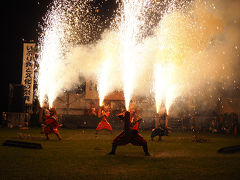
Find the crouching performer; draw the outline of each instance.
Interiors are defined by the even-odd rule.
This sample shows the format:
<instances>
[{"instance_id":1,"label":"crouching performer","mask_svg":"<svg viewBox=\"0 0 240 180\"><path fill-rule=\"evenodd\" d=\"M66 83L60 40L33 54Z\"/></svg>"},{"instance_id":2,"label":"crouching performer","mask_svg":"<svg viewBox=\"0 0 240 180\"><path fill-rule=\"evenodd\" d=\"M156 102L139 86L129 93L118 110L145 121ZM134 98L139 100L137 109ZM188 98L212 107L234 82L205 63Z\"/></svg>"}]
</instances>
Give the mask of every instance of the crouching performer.
<instances>
[{"instance_id":1,"label":"crouching performer","mask_svg":"<svg viewBox=\"0 0 240 180\"><path fill-rule=\"evenodd\" d=\"M115 137L112 143L112 151L109 153L107 154L111 155L115 155L115 152L118 145L125 145L129 143L130 143L136 146L142 146L143 150L144 151L146 156L150 156L149 152L148 151L147 141L139 134L137 130L130 128L130 114L127 110L125 113L122 113L118 115L119 118L123 120L124 120L124 130L119 135Z\"/></svg>"},{"instance_id":2,"label":"crouching performer","mask_svg":"<svg viewBox=\"0 0 240 180\"><path fill-rule=\"evenodd\" d=\"M165 126L161 126L161 118L166 118L165 115L163 117L159 117L159 115L157 112L154 117L154 123L155 127L152 129L151 138L152 142L155 136L157 136L159 137L158 141L161 141L162 140L162 136L168 136L168 128Z\"/></svg>"},{"instance_id":3,"label":"crouching performer","mask_svg":"<svg viewBox=\"0 0 240 180\"><path fill-rule=\"evenodd\" d=\"M52 108L48 111L50 111L50 115L46 115L45 118L44 124L42 124L43 128L43 131L45 135L47 140L49 140L49 134L54 133L60 141L62 139L60 135L58 130L59 126L61 126L58 121L57 115L56 113L56 109L54 108Z\"/></svg>"}]
</instances>

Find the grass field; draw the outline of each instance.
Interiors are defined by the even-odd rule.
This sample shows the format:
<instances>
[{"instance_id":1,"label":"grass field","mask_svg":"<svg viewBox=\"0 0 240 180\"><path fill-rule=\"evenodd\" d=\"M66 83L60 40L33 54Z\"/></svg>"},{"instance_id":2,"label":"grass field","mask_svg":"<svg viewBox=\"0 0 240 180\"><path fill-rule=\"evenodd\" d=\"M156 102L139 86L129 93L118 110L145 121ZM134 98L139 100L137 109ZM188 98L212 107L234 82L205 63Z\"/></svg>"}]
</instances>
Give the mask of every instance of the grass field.
<instances>
[{"instance_id":1,"label":"grass field","mask_svg":"<svg viewBox=\"0 0 240 180\"><path fill-rule=\"evenodd\" d=\"M87 130L83 133L82 129L75 130L61 129L62 141L58 141L55 135L51 135L49 141L45 140L43 135L39 133L40 129L21 130L17 129L0 129L0 144L7 140L16 140L19 133L25 139L17 139L23 141L41 143L44 148L40 150L15 147L0 146L0 179L90 179L160 179L164 180L171 179L240 179L240 153L230 154L221 154L217 153L218 149L225 146L240 145L240 137L235 137L228 135L220 135L202 134L208 142L200 143L193 142L192 133L173 133L167 137L163 137L163 142L157 142L157 136L154 142L150 142L150 131L145 131L142 134L148 142L149 149L151 156L145 157L141 147L137 147L130 144L126 146L119 146L115 156L106 155L111 149L111 143L114 136L121 131L115 131L113 135L103 131L96 137L94 130ZM27 139L27 134L31 134L33 139Z\"/></svg>"}]
</instances>

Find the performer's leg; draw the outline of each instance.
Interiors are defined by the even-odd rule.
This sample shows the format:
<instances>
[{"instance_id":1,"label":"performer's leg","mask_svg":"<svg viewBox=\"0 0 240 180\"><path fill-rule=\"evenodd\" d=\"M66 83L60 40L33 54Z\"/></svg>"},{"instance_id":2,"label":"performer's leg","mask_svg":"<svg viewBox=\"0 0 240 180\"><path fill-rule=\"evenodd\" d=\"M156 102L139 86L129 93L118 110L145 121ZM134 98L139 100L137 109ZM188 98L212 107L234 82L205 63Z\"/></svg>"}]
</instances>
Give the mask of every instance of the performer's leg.
<instances>
[{"instance_id":1,"label":"performer's leg","mask_svg":"<svg viewBox=\"0 0 240 180\"><path fill-rule=\"evenodd\" d=\"M119 145L125 145L129 143L129 139L126 133L124 131L122 132L117 136L113 139L112 146L112 151L107 154L109 155L114 155L117 147Z\"/></svg>"},{"instance_id":2,"label":"performer's leg","mask_svg":"<svg viewBox=\"0 0 240 180\"><path fill-rule=\"evenodd\" d=\"M116 150L117 146L117 144L113 143L112 146L112 151L107 154L109 155L115 155Z\"/></svg>"},{"instance_id":3,"label":"performer's leg","mask_svg":"<svg viewBox=\"0 0 240 180\"><path fill-rule=\"evenodd\" d=\"M154 136L153 135L153 131L155 130L152 130L151 135L151 141L153 141Z\"/></svg>"},{"instance_id":4,"label":"performer's leg","mask_svg":"<svg viewBox=\"0 0 240 180\"><path fill-rule=\"evenodd\" d=\"M109 122L106 122L106 127L105 128L109 131L110 131L111 134L113 134L113 130Z\"/></svg>"},{"instance_id":5,"label":"performer's leg","mask_svg":"<svg viewBox=\"0 0 240 180\"><path fill-rule=\"evenodd\" d=\"M44 128L46 127L42 126L41 129L41 134L44 134Z\"/></svg>"},{"instance_id":6,"label":"performer's leg","mask_svg":"<svg viewBox=\"0 0 240 180\"><path fill-rule=\"evenodd\" d=\"M57 137L60 141L62 139L59 133L58 128L53 128L53 132Z\"/></svg>"},{"instance_id":7,"label":"performer's leg","mask_svg":"<svg viewBox=\"0 0 240 180\"><path fill-rule=\"evenodd\" d=\"M148 153L148 148L147 143L142 146L143 148L143 150L145 154L145 156L150 156L149 151Z\"/></svg>"},{"instance_id":8,"label":"performer's leg","mask_svg":"<svg viewBox=\"0 0 240 180\"><path fill-rule=\"evenodd\" d=\"M59 133L55 133L59 140L63 140L62 139Z\"/></svg>"},{"instance_id":9,"label":"performer's leg","mask_svg":"<svg viewBox=\"0 0 240 180\"><path fill-rule=\"evenodd\" d=\"M138 146L142 146L143 150L144 150L145 156L150 156L149 152L148 151L147 141L145 140L141 134L137 133L138 134L133 134L133 135L130 141L133 145Z\"/></svg>"},{"instance_id":10,"label":"performer's leg","mask_svg":"<svg viewBox=\"0 0 240 180\"><path fill-rule=\"evenodd\" d=\"M151 135L151 141L153 141L153 140L156 135L156 129L153 129Z\"/></svg>"},{"instance_id":11,"label":"performer's leg","mask_svg":"<svg viewBox=\"0 0 240 180\"><path fill-rule=\"evenodd\" d=\"M161 141L162 140L162 136L160 134L159 137L158 141Z\"/></svg>"},{"instance_id":12,"label":"performer's leg","mask_svg":"<svg viewBox=\"0 0 240 180\"><path fill-rule=\"evenodd\" d=\"M151 138L152 142L154 137L159 135L160 134L160 130L161 129L157 128L153 130L152 131Z\"/></svg>"},{"instance_id":13,"label":"performer's leg","mask_svg":"<svg viewBox=\"0 0 240 180\"><path fill-rule=\"evenodd\" d=\"M46 139L47 140L49 140L49 137L47 133L45 133Z\"/></svg>"},{"instance_id":14,"label":"performer's leg","mask_svg":"<svg viewBox=\"0 0 240 180\"><path fill-rule=\"evenodd\" d=\"M168 129L167 127L164 131L164 135L167 136L168 136Z\"/></svg>"}]
</instances>

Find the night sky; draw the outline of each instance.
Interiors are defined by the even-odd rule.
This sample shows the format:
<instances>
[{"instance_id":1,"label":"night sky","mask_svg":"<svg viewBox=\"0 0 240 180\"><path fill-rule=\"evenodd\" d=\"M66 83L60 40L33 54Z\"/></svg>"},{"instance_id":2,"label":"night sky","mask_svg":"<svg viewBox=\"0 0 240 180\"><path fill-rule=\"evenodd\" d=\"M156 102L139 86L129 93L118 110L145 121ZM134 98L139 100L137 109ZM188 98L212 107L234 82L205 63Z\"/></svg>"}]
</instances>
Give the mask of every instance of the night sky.
<instances>
[{"instance_id":1,"label":"night sky","mask_svg":"<svg viewBox=\"0 0 240 180\"><path fill-rule=\"evenodd\" d=\"M38 36L41 32L41 29L39 25L43 23L42 19L46 13L48 9L51 4L52 0L21 0L17 1L6 1L7 5L5 6L6 10L2 12L2 16L4 20L4 30L6 35L7 41L7 56L5 57L7 61L7 78L3 76L4 82L3 88L4 93L2 93L3 104L4 105L0 106L5 108L1 111L7 111L8 93L9 82L10 83L20 84L21 82L22 60L23 42L32 40L37 42ZM99 0L93 0L94 6L99 7L99 13L103 21L112 15L114 10L117 6L115 0L107 0L103 1ZM6 70L4 67L4 71Z\"/></svg>"},{"instance_id":2,"label":"night sky","mask_svg":"<svg viewBox=\"0 0 240 180\"><path fill-rule=\"evenodd\" d=\"M36 1L38 0L23 0L19 1L15 1L8 4L9 14L8 18L7 23L9 38L8 45L8 49L11 53L8 54L9 70L9 82L16 83L21 83L21 70L22 54L22 50L23 40L27 41L32 40L37 41L38 37L38 32L40 29L38 24L42 22L42 18L47 11L47 7L50 1L48 0Z\"/></svg>"},{"instance_id":3,"label":"night sky","mask_svg":"<svg viewBox=\"0 0 240 180\"><path fill-rule=\"evenodd\" d=\"M3 89L4 93L2 93L3 110L1 111L7 111L8 97L8 88L10 83L21 84L22 59L22 48L24 40L26 41L33 40L37 42L38 36L41 32L40 25L43 21L42 19L46 13L52 1L53 0L19 0L17 1L6 1L2 9L3 26L4 31L3 38L6 39L7 49L8 50L4 50L5 57L4 63L7 62L7 66L2 66L4 73L7 68L7 74L4 74L3 78ZM117 7L115 0L104 0L106 1L98 0L92 0L93 4L99 7L99 14L102 18L102 22L112 16L113 12ZM239 88L236 93L239 95Z\"/></svg>"},{"instance_id":4,"label":"night sky","mask_svg":"<svg viewBox=\"0 0 240 180\"><path fill-rule=\"evenodd\" d=\"M51 4L52 0L22 0L20 1L8 2L8 6L7 23L7 33L9 34L8 38L8 49L11 53L8 54L8 60L10 69L8 77L10 82L16 83L20 83L21 79L21 72L22 50L22 44L24 40L26 41L33 40L37 42L38 36L41 32L40 26L39 25L43 23L42 19L47 12L48 8ZM93 5L100 8L99 14L104 17L101 19L107 18L112 15L113 11L117 6L114 0L110 0L101 2L101 0L93 0Z\"/></svg>"},{"instance_id":5,"label":"night sky","mask_svg":"<svg viewBox=\"0 0 240 180\"><path fill-rule=\"evenodd\" d=\"M46 12L48 4L52 1L48 0L22 0L20 1L7 1L7 6L4 5L5 10L3 15L4 19L4 29L7 41L7 56L5 57L7 62L7 78L3 76L4 82L4 93L2 94L3 104L4 109L1 111L6 111L7 109L8 95L7 97L9 83L21 84L22 57L22 48L24 39L27 41L32 40L37 41L38 37L38 32L40 29L38 24L42 22L42 18ZM6 71L6 69L3 70Z\"/></svg>"}]
</instances>

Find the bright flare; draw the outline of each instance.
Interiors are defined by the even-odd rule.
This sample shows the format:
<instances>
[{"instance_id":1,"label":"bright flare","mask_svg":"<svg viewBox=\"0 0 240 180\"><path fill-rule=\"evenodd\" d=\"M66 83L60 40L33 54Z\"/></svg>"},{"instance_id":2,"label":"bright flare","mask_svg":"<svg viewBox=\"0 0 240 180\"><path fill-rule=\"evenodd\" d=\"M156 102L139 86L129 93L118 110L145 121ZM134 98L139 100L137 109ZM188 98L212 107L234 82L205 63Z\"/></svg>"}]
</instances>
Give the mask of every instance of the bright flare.
<instances>
[{"instance_id":1,"label":"bright flare","mask_svg":"<svg viewBox=\"0 0 240 180\"><path fill-rule=\"evenodd\" d=\"M173 85L173 84L169 86L166 92L166 97L165 104L167 116L169 114L169 110L173 102L177 96L176 87L176 85Z\"/></svg>"},{"instance_id":2,"label":"bright flare","mask_svg":"<svg viewBox=\"0 0 240 180\"><path fill-rule=\"evenodd\" d=\"M128 111L129 105L134 89L136 81L136 65L138 61L139 55L138 49L143 37L144 30L145 14L147 8L150 0L123 0L121 9L120 14L121 14L120 19L119 29L120 55L120 61L122 61L122 70L123 70L122 74L123 88L125 100L125 106Z\"/></svg>"},{"instance_id":3,"label":"bright flare","mask_svg":"<svg viewBox=\"0 0 240 180\"><path fill-rule=\"evenodd\" d=\"M167 79L166 78L166 70L161 64L157 64L155 65L154 74L154 86L155 94L156 110L158 114L160 109L160 108L163 102L164 102Z\"/></svg>"},{"instance_id":4,"label":"bright flare","mask_svg":"<svg viewBox=\"0 0 240 180\"><path fill-rule=\"evenodd\" d=\"M110 60L105 60L107 61L103 62L102 67L101 67L99 76L98 81L98 85L99 101L99 105L102 106L103 104L104 98L109 91L109 80L108 76L111 74L109 74L110 64Z\"/></svg>"},{"instance_id":5,"label":"bright flare","mask_svg":"<svg viewBox=\"0 0 240 180\"><path fill-rule=\"evenodd\" d=\"M97 28L93 28L96 23L98 19L90 12L90 5L87 1L83 0L54 0L50 8L44 18L44 23L42 26L42 33L39 38L39 53L38 62L39 66L38 79L38 98L42 107L44 103L48 103L50 107L53 106L53 103L57 96L63 93L63 89L67 89L72 87L67 86L71 80L70 78L67 78L66 74L69 74L67 58L75 45L88 42L95 34L93 30L97 31Z\"/></svg>"},{"instance_id":6,"label":"bright flare","mask_svg":"<svg viewBox=\"0 0 240 180\"><path fill-rule=\"evenodd\" d=\"M173 76L172 76L174 73L174 66L172 66L164 64L155 64L154 73L154 86L155 96L156 108L156 112L159 113L161 105L164 103L166 110L167 115L169 110L169 109L177 95L176 92L176 87L177 85L173 83Z\"/></svg>"},{"instance_id":7,"label":"bright flare","mask_svg":"<svg viewBox=\"0 0 240 180\"><path fill-rule=\"evenodd\" d=\"M63 34L60 21L59 20L58 14L53 13L53 14L49 19L49 26L47 26L41 38L40 47L40 51L38 60L39 64L38 86L38 95L41 107L48 99L49 106L52 107L54 99L56 98L56 93L59 89L58 85L58 80L56 76L56 72L58 69L59 64L61 60L61 50L62 52L61 45L61 39L63 36Z\"/></svg>"},{"instance_id":8,"label":"bright flare","mask_svg":"<svg viewBox=\"0 0 240 180\"><path fill-rule=\"evenodd\" d=\"M41 106L47 98L51 107L55 98L65 89L70 89L78 81L72 79L78 79L79 75L87 78L91 75L95 76L99 76L99 91L101 102L106 94L115 90L124 90L126 108L128 109L133 93L138 95L139 76L145 69L148 77L147 80L142 82L145 86L150 86L153 79L155 92L156 108L158 112L161 104L165 104L167 113L177 95L180 95L179 88L176 82L180 83L182 88L189 90L188 84L193 87L198 87L210 77L212 82L219 81L219 75L224 79L225 69L223 74L221 70L215 71L217 66L221 67L222 63L226 61L226 54L222 56L215 52L216 47L224 48L223 44L227 44L227 50L230 46L231 42L223 43L222 37L233 33L221 34L225 26L222 16L218 18L215 9L209 9L208 4L203 1L189 1L191 6L180 9L181 5L174 11L174 7L169 9L173 12L169 12L162 17L157 27L155 27L155 16L150 13L149 9L152 9L157 13L158 9L148 8L151 0L122 0L119 14L114 35L117 42L117 52L109 50L102 53L106 46L105 41L101 46L102 48L94 48L85 45L93 41L92 31L96 30L97 33L102 32L94 28L93 24L97 25L97 20L91 13L91 9L87 4L93 1L79 0L54 0L53 5L45 17L45 23L42 34L39 40L40 44L38 61L39 65L38 86L38 94ZM69 52L78 45L82 45L76 56L71 57L72 63L67 57ZM110 72L104 72L103 67L107 60L111 60L111 68ZM141 71L137 66L141 57L146 65L142 67ZM156 5L162 1L164 6L158 6L160 11L162 7L168 6L168 0L157 1ZM154 22L151 27L146 21L146 16ZM106 81L108 74L110 74L112 80L110 84ZM171 66L178 67L176 73L171 71ZM199 82L195 82L204 73L207 77L201 77ZM110 53L114 54L114 58L107 57ZM172 0L173 4L178 4L179 1ZM148 45L142 48L145 41ZM152 73L152 68L153 63L155 66ZM150 32L145 34L146 29ZM95 47L98 47L100 40ZM207 59L214 59L211 62ZM120 68L122 72L117 72ZM117 61L112 62L113 58ZM238 38L229 38L232 40ZM102 39L106 38L102 35Z\"/></svg>"}]
</instances>

